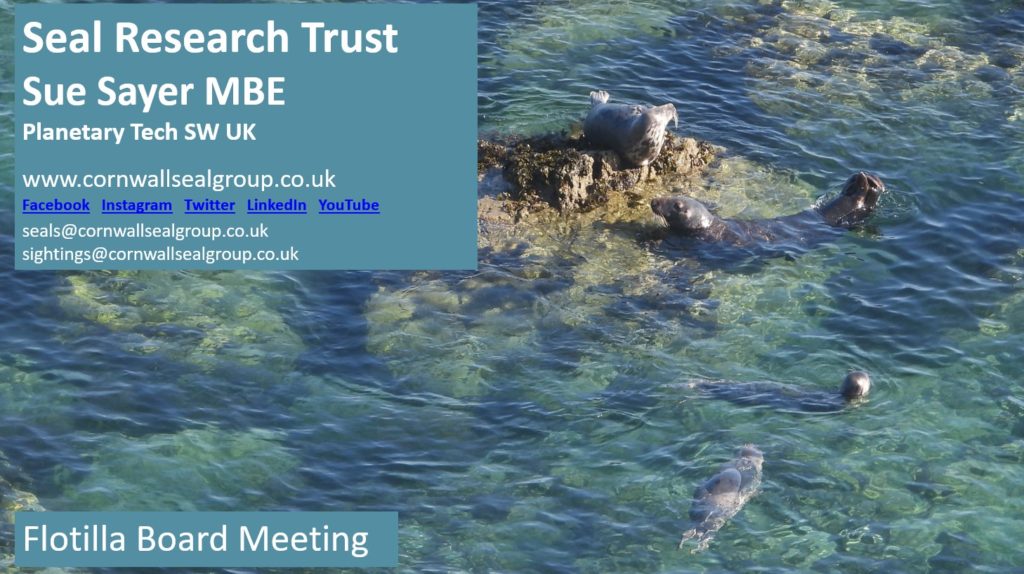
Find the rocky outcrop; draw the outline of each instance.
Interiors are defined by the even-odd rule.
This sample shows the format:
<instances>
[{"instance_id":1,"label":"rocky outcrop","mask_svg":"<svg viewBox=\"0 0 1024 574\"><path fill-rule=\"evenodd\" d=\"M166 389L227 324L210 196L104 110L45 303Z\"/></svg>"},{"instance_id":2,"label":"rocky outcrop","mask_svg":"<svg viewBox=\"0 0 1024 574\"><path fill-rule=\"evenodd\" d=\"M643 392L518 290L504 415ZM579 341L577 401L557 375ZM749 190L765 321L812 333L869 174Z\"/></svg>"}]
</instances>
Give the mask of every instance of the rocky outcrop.
<instances>
[{"instance_id":1,"label":"rocky outcrop","mask_svg":"<svg viewBox=\"0 0 1024 574\"><path fill-rule=\"evenodd\" d=\"M630 191L640 183L654 180L667 175L696 173L711 162L717 153L712 145L689 138L682 138L669 133L659 157L647 166L636 168L628 167L616 152L590 149L582 136L548 135L504 142L494 141L480 141L478 145L478 171L482 174L499 170L507 185L506 195L513 200L544 202L564 213L584 211L605 203L611 193Z\"/></svg>"}]
</instances>

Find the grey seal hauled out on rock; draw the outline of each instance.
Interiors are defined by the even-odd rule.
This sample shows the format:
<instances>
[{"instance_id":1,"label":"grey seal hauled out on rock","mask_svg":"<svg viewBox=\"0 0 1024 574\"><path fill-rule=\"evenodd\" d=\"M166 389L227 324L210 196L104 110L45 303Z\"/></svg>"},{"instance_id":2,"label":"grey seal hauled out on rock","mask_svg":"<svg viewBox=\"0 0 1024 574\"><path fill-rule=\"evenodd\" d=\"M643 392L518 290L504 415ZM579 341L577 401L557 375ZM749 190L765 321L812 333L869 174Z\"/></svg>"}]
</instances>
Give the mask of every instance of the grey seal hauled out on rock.
<instances>
[{"instance_id":1,"label":"grey seal hauled out on rock","mask_svg":"<svg viewBox=\"0 0 1024 574\"><path fill-rule=\"evenodd\" d=\"M742 405L764 406L788 411L821 413L837 412L867 396L870 392L871 382L869 375L862 371L850 371L840 385L838 393L803 389L787 384L772 382L738 382L719 380L708 380L692 381L689 386L710 397L725 400Z\"/></svg>"},{"instance_id":2,"label":"grey seal hauled out on rock","mask_svg":"<svg viewBox=\"0 0 1024 574\"><path fill-rule=\"evenodd\" d=\"M749 220L725 219L715 216L706 206L694 199L683 195L659 197L650 201L651 209L664 223L672 233L690 236L707 241L725 242L742 245L788 240L803 240L829 226L833 228L850 228L866 220L874 211L885 186L877 176L864 172L858 172L848 178L840 195L823 205L797 214L771 219Z\"/></svg>"},{"instance_id":3,"label":"grey seal hauled out on rock","mask_svg":"<svg viewBox=\"0 0 1024 574\"><path fill-rule=\"evenodd\" d=\"M669 121L673 119L678 127L678 115L675 107L671 103L653 107L624 104L608 104L609 94L603 90L590 93L591 109L584 122L584 135L591 144L601 149L609 149L617 152L623 160L635 167L647 165L659 155L665 140L665 132Z\"/></svg>"},{"instance_id":4,"label":"grey seal hauled out on rock","mask_svg":"<svg viewBox=\"0 0 1024 574\"><path fill-rule=\"evenodd\" d=\"M688 518L696 525L684 533L679 543L679 549L690 538L697 540L697 545L693 552L705 550L717 531L723 527L758 491L761 482L763 459L763 453L753 445L745 445L739 449L736 459L724 465L719 472L695 489Z\"/></svg>"}]
</instances>

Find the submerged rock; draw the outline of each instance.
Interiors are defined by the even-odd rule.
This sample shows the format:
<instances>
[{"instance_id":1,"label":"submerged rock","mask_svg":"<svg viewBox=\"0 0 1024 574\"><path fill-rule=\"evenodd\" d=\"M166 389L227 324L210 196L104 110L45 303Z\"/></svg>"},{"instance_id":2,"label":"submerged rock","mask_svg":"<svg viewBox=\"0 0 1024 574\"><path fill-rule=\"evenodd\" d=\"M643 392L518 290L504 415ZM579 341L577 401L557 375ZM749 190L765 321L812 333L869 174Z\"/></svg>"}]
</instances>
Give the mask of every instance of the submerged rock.
<instances>
[{"instance_id":1,"label":"submerged rock","mask_svg":"<svg viewBox=\"0 0 1024 574\"><path fill-rule=\"evenodd\" d=\"M8 469L2 453L0 453L0 572L13 572L14 546L14 517L16 512L25 511L40 512L46 510L40 505L36 495L18 489L9 483L4 476Z\"/></svg>"},{"instance_id":2,"label":"submerged rock","mask_svg":"<svg viewBox=\"0 0 1024 574\"><path fill-rule=\"evenodd\" d=\"M73 400L71 392L68 387L69 379L65 376L53 376L40 369L30 358L20 355L0 356L0 414L5 424L11 425L20 424L33 427L43 427L49 429L67 429L69 425L67 413Z\"/></svg>"},{"instance_id":3,"label":"submerged rock","mask_svg":"<svg viewBox=\"0 0 1024 574\"><path fill-rule=\"evenodd\" d=\"M304 343L286 320L287 310L294 307L294 299L279 275L271 273L228 271L194 272L100 271L67 275L67 287L57 292L61 307L69 316L98 324L123 336L127 350L134 354L164 353L208 372L225 371L236 377L239 368L244 368L247 377L264 385L277 383L283 375L291 371L295 360L304 350Z\"/></svg>"},{"instance_id":4,"label":"submerged rock","mask_svg":"<svg viewBox=\"0 0 1024 574\"><path fill-rule=\"evenodd\" d=\"M491 141L480 141L478 145L478 172L485 173L491 168L500 167L503 178L508 184L507 197L513 200L531 203L537 201L551 205L563 213L584 211L607 202L610 193L629 191L639 184L672 174L684 175L696 173L713 161L717 150L709 143L667 134L665 143L658 157L648 165L640 167L630 167L612 150L592 150L583 136L549 135L528 138L503 144Z\"/></svg>"},{"instance_id":5,"label":"submerged rock","mask_svg":"<svg viewBox=\"0 0 1024 574\"><path fill-rule=\"evenodd\" d=\"M214 428L195 428L172 434L155 434L140 438L114 437L98 441L91 474L65 492L64 509L97 511L110 510L141 511L150 510L173 511L221 510L243 507L262 508L282 496L292 495L302 482L298 475L299 459L282 442L282 437L274 431L259 429L231 431Z\"/></svg>"}]
</instances>

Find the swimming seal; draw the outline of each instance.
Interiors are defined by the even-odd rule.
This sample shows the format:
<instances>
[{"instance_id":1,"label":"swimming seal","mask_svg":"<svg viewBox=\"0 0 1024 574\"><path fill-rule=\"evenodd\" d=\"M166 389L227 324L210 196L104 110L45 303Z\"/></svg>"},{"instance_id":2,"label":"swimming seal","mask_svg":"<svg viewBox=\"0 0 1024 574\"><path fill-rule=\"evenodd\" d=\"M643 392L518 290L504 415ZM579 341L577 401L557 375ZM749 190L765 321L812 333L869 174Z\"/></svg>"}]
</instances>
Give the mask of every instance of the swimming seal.
<instances>
[{"instance_id":1,"label":"swimming seal","mask_svg":"<svg viewBox=\"0 0 1024 574\"><path fill-rule=\"evenodd\" d=\"M761 483L763 453L753 445L745 445L739 449L736 459L724 465L719 472L695 489L689 515L695 526L683 534L679 544L680 549L688 539L696 539L697 543L694 553L705 550L716 533L720 529L756 494Z\"/></svg>"},{"instance_id":2,"label":"swimming seal","mask_svg":"<svg viewBox=\"0 0 1024 574\"><path fill-rule=\"evenodd\" d=\"M867 219L874 211L885 186L877 176L864 172L858 172L848 178L840 195L824 205L796 214L772 219L750 220L724 219L716 216L702 203L690 197L681 195L654 198L650 204L653 212L673 233L695 237L707 241L727 242L742 245L787 240L805 240L809 234L822 229L822 222L833 228L851 228Z\"/></svg>"},{"instance_id":3,"label":"swimming seal","mask_svg":"<svg viewBox=\"0 0 1024 574\"><path fill-rule=\"evenodd\" d=\"M839 388L838 393L801 389L792 385L773 382L737 382L721 380L710 380L692 381L689 386L696 389L706 396L729 401L740 405L766 406L787 411L823 413L840 411L868 395L871 387L870 375L862 371L851 371L846 375Z\"/></svg>"},{"instance_id":4,"label":"swimming seal","mask_svg":"<svg viewBox=\"0 0 1024 574\"><path fill-rule=\"evenodd\" d=\"M584 135L591 144L597 148L614 150L621 158L634 167L645 166L659 155L665 140L665 133L669 120L673 120L678 127L678 117L676 109L671 103L653 107L623 104L608 104L609 94L603 90L590 93L591 108L584 122Z\"/></svg>"}]
</instances>

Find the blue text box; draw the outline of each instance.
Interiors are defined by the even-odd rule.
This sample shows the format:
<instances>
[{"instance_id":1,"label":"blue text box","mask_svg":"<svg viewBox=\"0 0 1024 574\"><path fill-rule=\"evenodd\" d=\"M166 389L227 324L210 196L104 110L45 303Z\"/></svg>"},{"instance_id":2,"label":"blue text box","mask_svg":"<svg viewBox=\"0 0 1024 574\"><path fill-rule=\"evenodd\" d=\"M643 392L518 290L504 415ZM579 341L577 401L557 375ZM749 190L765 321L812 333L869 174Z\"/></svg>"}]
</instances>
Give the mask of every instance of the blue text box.
<instances>
[{"instance_id":1,"label":"blue text box","mask_svg":"<svg viewBox=\"0 0 1024 574\"><path fill-rule=\"evenodd\" d=\"M21 567L396 567L398 560L398 512L18 512L15 519L16 535L15 565Z\"/></svg>"},{"instance_id":2,"label":"blue text box","mask_svg":"<svg viewBox=\"0 0 1024 574\"><path fill-rule=\"evenodd\" d=\"M476 267L476 5L353 4L315 5L35 5L15 7L16 269L468 269ZM236 42L231 39L234 30L253 32ZM282 105L271 105L271 92L277 87ZM226 43L216 44L217 30L228 32ZM85 95L71 96L71 85L80 84ZM390 30L393 52L385 48Z\"/></svg>"}]
</instances>

